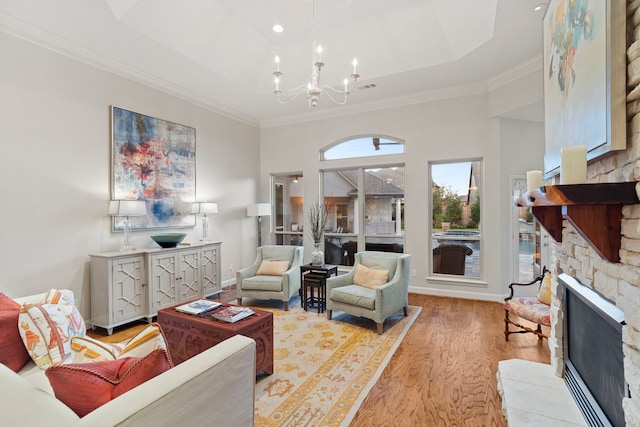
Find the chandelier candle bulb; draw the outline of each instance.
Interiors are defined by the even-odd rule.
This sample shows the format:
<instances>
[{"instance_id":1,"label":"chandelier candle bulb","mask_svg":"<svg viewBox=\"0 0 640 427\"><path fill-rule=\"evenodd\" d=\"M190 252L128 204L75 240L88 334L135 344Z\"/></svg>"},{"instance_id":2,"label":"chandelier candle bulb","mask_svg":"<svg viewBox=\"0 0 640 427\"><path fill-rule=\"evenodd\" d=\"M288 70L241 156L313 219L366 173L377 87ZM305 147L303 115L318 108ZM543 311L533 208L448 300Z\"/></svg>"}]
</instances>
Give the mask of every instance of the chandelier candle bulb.
<instances>
[{"instance_id":1,"label":"chandelier candle bulb","mask_svg":"<svg viewBox=\"0 0 640 427\"><path fill-rule=\"evenodd\" d=\"M531 170L527 172L527 191L532 191L542 186L543 184L543 180L542 171L538 170Z\"/></svg>"},{"instance_id":2,"label":"chandelier candle bulb","mask_svg":"<svg viewBox=\"0 0 640 427\"><path fill-rule=\"evenodd\" d=\"M356 68L358 63L356 58L354 58L352 64L353 62L353 73L354 75L357 74Z\"/></svg>"},{"instance_id":3,"label":"chandelier candle bulb","mask_svg":"<svg viewBox=\"0 0 640 427\"><path fill-rule=\"evenodd\" d=\"M320 45L318 45L317 50L317 62L320 63L322 62L322 46Z\"/></svg>"},{"instance_id":4,"label":"chandelier candle bulb","mask_svg":"<svg viewBox=\"0 0 640 427\"><path fill-rule=\"evenodd\" d=\"M276 71L279 72L280 70L279 66L280 60L279 56L277 54L275 57L276 69Z\"/></svg>"},{"instance_id":5,"label":"chandelier candle bulb","mask_svg":"<svg viewBox=\"0 0 640 427\"><path fill-rule=\"evenodd\" d=\"M562 148L561 153L561 162L560 183L561 185L572 184L581 184L586 182L586 171L587 167L586 152L586 146L578 145L579 146L574 146Z\"/></svg>"}]
</instances>

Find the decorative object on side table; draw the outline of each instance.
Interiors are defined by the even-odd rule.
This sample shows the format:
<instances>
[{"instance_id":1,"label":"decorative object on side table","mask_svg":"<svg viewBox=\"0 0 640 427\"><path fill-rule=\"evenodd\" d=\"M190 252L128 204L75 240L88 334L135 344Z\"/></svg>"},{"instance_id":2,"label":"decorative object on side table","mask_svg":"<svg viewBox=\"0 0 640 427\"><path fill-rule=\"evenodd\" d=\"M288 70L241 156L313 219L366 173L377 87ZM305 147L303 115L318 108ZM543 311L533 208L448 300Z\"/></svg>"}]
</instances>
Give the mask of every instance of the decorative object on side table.
<instances>
[{"instance_id":1,"label":"decorative object on side table","mask_svg":"<svg viewBox=\"0 0 640 427\"><path fill-rule=\"evenodd\" d=\"M217 203L207 202L196 202L192 204L192 208L191 213L196 215L201 214L203 215L202 220L202 226L203 232L202 241L206 241L210 240L208 237L208 224L209 218L206 214L215 214L219 213Z\"/></svg>"},{"instance_id":2,"label":"decorative object on side table","mask_svg":"<svg viewBox=\"0 0 640 427\"><path fill-rule=\"evenodd\" d=\"M311 232L314 243L314 249L311 254L311 265L317 266L324 264L324 255L320 248L324 233L324 231L328 218L328 212L327 207L317 202L310 207L308 214L308 218Z\"/></svg>"},{"instance_id":3,"label":"decorative object on side table","mask_svg":"<svg viewBox=\"0 0 640 427\"><path fill-rule=\"evenodd\" d=\"M174 248L186 237L186 233L166 233L168 234L156 235L150 236L152 240L153 240L159 245L163 248Z\"/></svg>"},{"instance_id":4,"label":"decorative object on side table","mask_svg":"<svg viewBox=\"0 0 640 427\"><path fill-rule=\"evenodd\" d=\"M121 252L128 252L136 250L131 237L131 227L129 217L136 216L147 216L146 203L142 200L111 200L108 207L108 215L115 217L124 217L123 224L122 222L124 233L124 240L123 245L120 249Z\"/></svg>"}]
</instances>

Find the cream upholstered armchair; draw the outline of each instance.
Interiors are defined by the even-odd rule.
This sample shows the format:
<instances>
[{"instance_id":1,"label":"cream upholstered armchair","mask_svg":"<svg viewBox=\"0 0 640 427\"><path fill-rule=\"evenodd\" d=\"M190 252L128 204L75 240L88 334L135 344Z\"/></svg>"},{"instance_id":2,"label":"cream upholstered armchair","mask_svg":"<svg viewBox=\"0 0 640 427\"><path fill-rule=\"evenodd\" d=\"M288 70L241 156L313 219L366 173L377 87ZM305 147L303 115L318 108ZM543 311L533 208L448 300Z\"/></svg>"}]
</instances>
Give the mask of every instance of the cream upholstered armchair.
<instances>
[{"instance_id":1,"label":"cream upholstered armchair","mask_svg":"<svg viewBox=\"0 0 640 427\"><path fill-rule=\"evenodd\" d=\"M403 310L404 316L408 316L408 289L410 265L410 255L390 252L364 251L355 254L354 265L349 273L327 279L327 318L331 320L333 310L339 310L352 315L365 317L374 320L377 325L377 332L382 335L384 319Z\"/></svg>"},{"instance_id":2,"label":"cream upholstered armchair","mask_svg":"<svg viewBox=\"0 0 640 427\"><path fill-rule=\"evenodd\" d=\"M251 266L237 271L236 276L237 297L238 305L242 305L242 298L246 296L261 299L276 299L284 301L284 309L288 310L289 299L298 293L300 286L300 266L303 260L303 247L297 246L265 245L257 249L257 257Z\"/></svg>"}]
</instances>

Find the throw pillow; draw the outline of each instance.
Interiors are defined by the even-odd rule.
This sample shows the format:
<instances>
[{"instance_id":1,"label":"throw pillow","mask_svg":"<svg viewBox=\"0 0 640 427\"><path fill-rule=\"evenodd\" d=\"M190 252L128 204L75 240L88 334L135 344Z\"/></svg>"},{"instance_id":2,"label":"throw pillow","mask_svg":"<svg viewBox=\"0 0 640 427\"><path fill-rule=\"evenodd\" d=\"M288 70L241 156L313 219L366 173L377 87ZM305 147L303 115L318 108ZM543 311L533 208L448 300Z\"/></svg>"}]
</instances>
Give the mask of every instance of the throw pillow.
<instances>
[{"instance_id":1,"label":"throw pillow","mask_svg":"<svg viewBox=\"0 0 640 427\"><path fill-rule=\"evenodd\" d=\"M104 361L80 364L69 364L50 367L45 372L54 391L55 397L74 411L78 416L82 417L111 400L141 384L166 371L173 366L165 350L158 349L141 358L130 357L111 361Z\"/></svg>"},{"instance_id":2,"label":"throw pillow","mask_svg":"<svg viewBox=\"0 0 640 427\"><path fill-rule=\"evenodd\" d=\"M71 357L68 361L72 364L87 363L91 362L115 360L122 351L122 345L103 342L88 336L76 336L71 339L70 349L71 351Z\"/></svg>"},{"instance_id":3,"label":"throw pillow","mask_svg":"<svg viewBox=\"0 0 640 427\"><path fill-rule=\"evenodd\" d=\"M19 316L19 331L23 342L32 359L42 370L50 366L60 364L71 353L70 346L71 338L75 336L84 336L86 332L84 320L75 306L66 304L26 304L21 309Z\"/></svg>"},{"instance_id":4,"label":"throw pillow","mask_svg":"<svg viewBox=\"0 0 640 427\"><path fill-rule=\"evenodd\" d=\"M547 271L543 279L538 293L537 298L540 302L547 305L551 305L551 274Z\"/></svg>"},{"instance_id":5,"label":"throw pillow","mask_svg":"<svg viewBox=\"0 0 640 427\"><path fill-rule=\"evenodd\" d=\"M24 345L18 329L18 320L20 312L20 305L16 302L4 294L0 292L0 363L4 364L15 372L18 372L30 359L29 355Z\"/></svg>"},{"instance_id":6,"label":"throw pillow","mask_svg":"<svg viewBox=\"0 0 640 427\"><path fill-rule=\"evenodd\" d=\"M69 362L74 364L114 360L129 357L143 357L155 350L160 349L166 349L166 340L158 323L152 323L127 342L122 344L106 343L87 336L80 337L76 336L71 339L71 357Z\"/></svg>"},{"instance_id":7,"label":"throw pillow","mask_svg":"<svg viewBox=\"0 0 640 427\"><path fill-rule=\"evenodd\" d=\"M263 260L256 274L256 275L260 275L281 276L286 272L289 267L289 261L283 260Z\"/></svg>"},{"instance_id":8,"label":"throw pillow","mask_svg":"<svg viewBox=\"0 0 640 427\"><path fill-rule=\"evenodd\" d=\"M379 270L371 269L361 264L357 264L355 268L355 272L353 282L354 284L374 289L388 282L388 270Z\"/></svg>"}]
</instances>

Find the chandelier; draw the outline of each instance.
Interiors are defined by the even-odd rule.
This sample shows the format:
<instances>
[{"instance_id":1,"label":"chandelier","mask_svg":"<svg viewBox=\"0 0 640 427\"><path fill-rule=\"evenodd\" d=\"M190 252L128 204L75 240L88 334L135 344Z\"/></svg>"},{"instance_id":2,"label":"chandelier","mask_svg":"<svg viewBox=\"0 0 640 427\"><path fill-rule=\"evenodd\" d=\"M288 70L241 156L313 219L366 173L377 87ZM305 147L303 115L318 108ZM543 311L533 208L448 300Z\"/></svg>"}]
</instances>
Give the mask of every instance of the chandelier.
<instances>
[{"instance_id":1,"label":"chandelier","mask_svg":"<svg viewBox=\"0 0 640 427\"><path fill-rule=\"evenodd\" d=\"M290 103L301 94L305 93L310 107L316 107L321 96L325 95L335 103L343 106L346 102L351 90L360 76L357 73L357 59L352 59L353 71L349 79L345 78L343 83L344 87L337 87L321 84L321 71L325 64L322 60L322 54L323 50L321 45L316 43L315 0L312 3L313 54L312 55L312 71L309 82L301 85L293 89L286 89L281 86L281 78L283 74L280 70L280 59L278 55L275 56L276 69L273 73L274 77L275 87L274 94L280 103L285 104Z\"/></svg>"}]
</instances>

